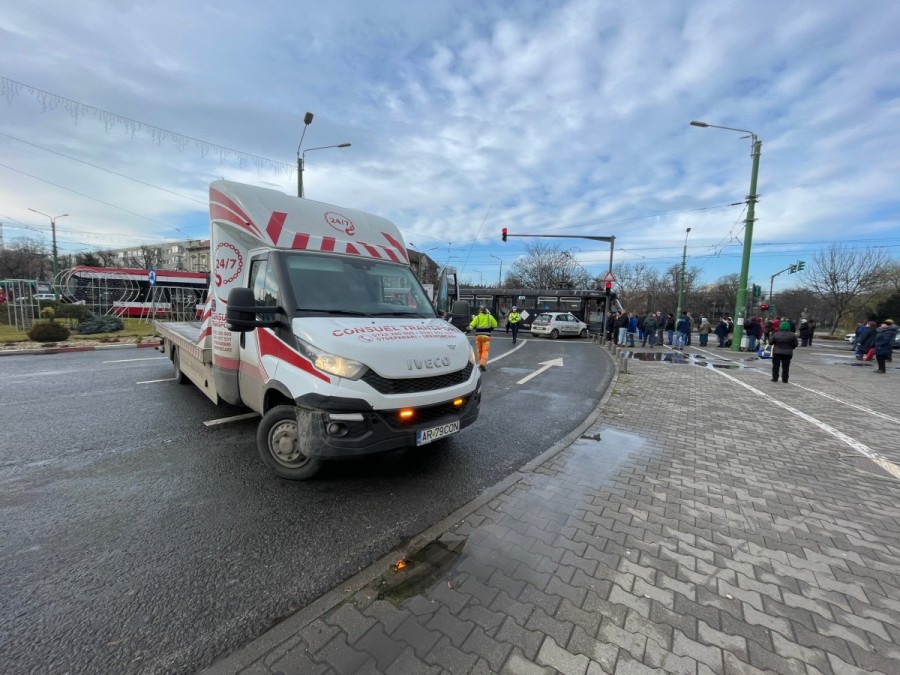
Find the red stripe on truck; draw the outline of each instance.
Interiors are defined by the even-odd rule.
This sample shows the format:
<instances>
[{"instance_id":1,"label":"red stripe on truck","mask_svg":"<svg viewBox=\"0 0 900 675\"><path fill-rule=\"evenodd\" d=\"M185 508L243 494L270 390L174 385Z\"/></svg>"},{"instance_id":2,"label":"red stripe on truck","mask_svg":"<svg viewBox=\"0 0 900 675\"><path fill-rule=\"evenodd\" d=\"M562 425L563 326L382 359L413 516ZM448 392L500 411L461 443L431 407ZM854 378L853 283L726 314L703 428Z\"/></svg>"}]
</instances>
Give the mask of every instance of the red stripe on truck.
<instances>
[{"instance_id":1,"label":"red stripe on truck","mask_svg":"<svg viewBox=\"0 0 900 675\"><path fill-rule=\"evenodd\" d=\"M268 223L266 230L270 237L272 242L277 245L277 243L283 229L284 223L287 217L287 213L281 212L273 212Z\"/></svg>"},{"instance_id":2,"label":"red stripe on truck","mask_svg":"<svg viewBox=\"0 0 900 675\"><path fill-rule=\"evenodd\" d=\"M260 357L270 355L280 360L323 380L327 383L331 382L330 378L314 368L310 361L303 357L284 342L275 336L271 329L257 329Z\"/></svg>"}]
</instances>

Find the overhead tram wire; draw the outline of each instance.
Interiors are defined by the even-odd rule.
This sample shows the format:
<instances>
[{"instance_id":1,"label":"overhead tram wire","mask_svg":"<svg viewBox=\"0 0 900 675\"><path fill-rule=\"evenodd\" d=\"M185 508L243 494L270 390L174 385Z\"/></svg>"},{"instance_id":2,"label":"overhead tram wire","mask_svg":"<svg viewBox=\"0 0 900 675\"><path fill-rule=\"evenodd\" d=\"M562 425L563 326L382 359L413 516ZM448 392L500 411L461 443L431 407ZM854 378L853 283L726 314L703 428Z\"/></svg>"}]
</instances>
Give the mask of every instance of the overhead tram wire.
<instances>
[{"instance_id":1,"label":"overhead tram wire","mask_svg":"<svg viewBox=\"0 0 900 675\"><path fill-rule=\"evenodd\" d=\"M4 133L0 131L0 136L2 136L56 155L91 167L132 181L167 193L203 205L207 205L208 201L199 200L189 196L180 194L162 187L141 180L100 166L39 145Z\"/></svg>"},{"instance_id":2,"label":"overhead tram wire","mask_svg":"<svg viewBox=\"0 0 900 675\"><path fill-rule=\"evenodd\" d=\"M191 144L195 145L204 157L211 150L217 151L221 161L228 156L237 157L243 168L245 162L250 161L260 170L265 164L291 175L295 169L294 165L240 151L143 122L62 96L5 77L0 75L0 96L9 102L24 89L43 106L44 110L62 108L77 121L79 113L89 113L103 123L108 129L119 124L132 133L139 131L147 131L153 140L159 142L166 138L171 139L179 150Z\"/></svg>"},{"instance_id":3,"label":"overhead tram wire","mask_svg":"<svg viewBox=\"0 0 900 675\"><path fill-rule=\"evenodd\" d=\"M163 226L168 230L177 230L185 234L182 230L169 224L129 210L124 208L99 199L34 175L7 165L0 162L0 167L2 167L29 177L90 200L119 210L123 212Z\"/></svg>"}]
</instances>

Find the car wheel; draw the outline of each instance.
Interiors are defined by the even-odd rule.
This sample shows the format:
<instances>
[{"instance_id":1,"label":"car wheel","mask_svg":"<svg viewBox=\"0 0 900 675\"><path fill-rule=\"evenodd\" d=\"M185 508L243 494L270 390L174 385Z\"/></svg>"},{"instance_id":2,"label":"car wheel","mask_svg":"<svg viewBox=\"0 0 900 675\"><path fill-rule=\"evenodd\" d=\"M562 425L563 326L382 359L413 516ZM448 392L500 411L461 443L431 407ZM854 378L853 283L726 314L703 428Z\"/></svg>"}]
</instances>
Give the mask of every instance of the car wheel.
<instances>
[{"instance_id":1,"label":"car wheel","mask_svg":"<svg viewBox=\"0 0 900 675\"><path fill-rule=\"evenodd\" d=\"M557 339L559 336L559 332L557 329L553 329L548 336L552 339Z\"/></svg>"},{"instance_id":2,"label":"car wheel","mask_svg":"<svg viewBox=\"0 0 900 675\"><path fill-rule=\"evenodd\" d=\"M266 412L261 421L257 430L257 440L258 450L264 463L280 477L290 480L305 480L314 476L321 468L323 460L317 457L311 457L304 453L304 440L299 437L297 421L297 407L290 405L279 405Z\"/></svg>"},{"instance_id":3,"label":"car wheel","mask_svg":"<svg viewBox=\"0 0 900 675\"><path fill-rule=\"evenodd\" d=\"M173 353L172 358L174 369L174 378L177 383L182 384L187 384L189 380L182 370L180 364L180 351L176 348L173 347Z\"/></svg>"},{"instance_id":4,"label":"car wheel","mask_svg":"<svg viewBox=\"0 0 900 675\"><path fill-rule=\"evenodd\" d=\"M580 335L581 338L587 338L588 336L588 329L586 328L581 330Z\"/></svg>"}]
</instances>

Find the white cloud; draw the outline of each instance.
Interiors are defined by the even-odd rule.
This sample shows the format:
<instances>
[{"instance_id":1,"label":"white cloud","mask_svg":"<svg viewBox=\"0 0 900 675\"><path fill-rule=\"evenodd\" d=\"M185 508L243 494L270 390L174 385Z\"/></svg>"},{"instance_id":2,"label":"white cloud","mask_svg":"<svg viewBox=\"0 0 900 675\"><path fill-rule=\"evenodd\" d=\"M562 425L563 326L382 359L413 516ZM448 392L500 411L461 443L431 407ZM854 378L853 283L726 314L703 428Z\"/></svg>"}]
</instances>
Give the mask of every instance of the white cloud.
<instances>
[{"instance_id":1,"label":"white cloud","mask_svg":"<svg viewBox=\"0 0 900 675\"><path fill-rule=\"evenodd\" d=\"M158 237L186 226L201 235L207 183L221 176L296 191L296 151L306 110L316 113L304 140L305 149L351 141L353 147L308 153L304 184L309 197L379 212L396 220L412 242L448 257L466 250L467 266L491 276L499 254L511 263L527 239L500 246L499 227L521 234L615 235L620 253L664 268L680 260L685 227L691 227L690 248L699 257L729 251L703 264L710 279L735 270L741 235L740 207L646 217L744 200L749 187L750 143L733 132L688 127L690 119L754 130L763 141L755 240L760 246L750 273L764 278L783 265L776 244L786 241L784 259L815 250L826 242L883 237L897 247L900 203L895 187L900 123L900 45L895 38L900 6L886 0L866 3L864 9L842 2L788 5L770 0L748 6L724 2L600 3L590 1L481 3L334 2L130 3L96 1L27 3L5 11L0 23L5 78L194 138L283 162L282 172L249 165L123 125L45 105L57 99L4 88L0 106L0 197L0 219L42 227L28 208L72 213L67 229ZM558 240L596 270L605 269L609 249L596 241ZM187 197L179 197L34 147L41 146Z\"/></svg>"}]
</instances>

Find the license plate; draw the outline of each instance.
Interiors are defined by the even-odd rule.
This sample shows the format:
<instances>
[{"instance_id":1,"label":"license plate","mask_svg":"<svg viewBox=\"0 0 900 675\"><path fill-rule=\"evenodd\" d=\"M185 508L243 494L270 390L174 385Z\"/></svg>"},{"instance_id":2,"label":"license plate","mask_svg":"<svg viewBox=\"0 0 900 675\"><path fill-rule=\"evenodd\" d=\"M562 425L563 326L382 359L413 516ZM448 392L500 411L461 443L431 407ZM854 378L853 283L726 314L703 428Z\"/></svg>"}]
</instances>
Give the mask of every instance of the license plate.
<instances>
[{"instance_id":1,"label":"license plate","mask_svg":"<svg viewBox=\"0 0 900 675\"><path fill-rule=\"evenodd\" d=\"M427 429L418 431L416 437L416 445L419 446L435 441L455 433L459 432L459 421L456 421Z\"/></svg>"}]
</instances>

